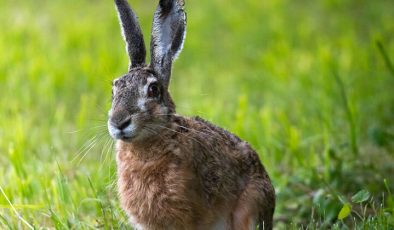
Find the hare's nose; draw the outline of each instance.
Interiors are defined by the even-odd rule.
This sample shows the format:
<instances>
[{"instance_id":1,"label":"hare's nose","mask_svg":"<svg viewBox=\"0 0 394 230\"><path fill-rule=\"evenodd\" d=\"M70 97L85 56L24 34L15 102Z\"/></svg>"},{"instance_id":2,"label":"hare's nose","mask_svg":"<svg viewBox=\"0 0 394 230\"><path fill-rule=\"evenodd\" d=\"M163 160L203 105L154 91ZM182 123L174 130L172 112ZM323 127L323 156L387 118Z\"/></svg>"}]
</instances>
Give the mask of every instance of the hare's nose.
<instances>
[{"instance_id":1,"label":"hare's nose","mask_svg":"<svg viewBox=\"0 0 394 230\"><path fill-rule=\"evenodd\" d=\"M116 128L120 130L123 130L128 127L131 123L131 118L127 118L127 119L115 121L113 120L111 120L111 125L112 125Z\"/></svg>"}]
</instances>

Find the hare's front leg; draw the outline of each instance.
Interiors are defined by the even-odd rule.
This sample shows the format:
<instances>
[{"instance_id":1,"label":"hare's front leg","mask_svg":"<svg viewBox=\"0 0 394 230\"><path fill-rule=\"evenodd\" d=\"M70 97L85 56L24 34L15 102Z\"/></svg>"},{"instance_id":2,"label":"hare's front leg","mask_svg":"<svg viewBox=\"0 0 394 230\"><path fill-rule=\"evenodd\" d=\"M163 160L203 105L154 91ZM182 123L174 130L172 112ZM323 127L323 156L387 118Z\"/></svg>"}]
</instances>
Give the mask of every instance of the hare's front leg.
<instances>
[{"instance_id":1,"label":"hare's front leg","mask_svg":"<svg viewBox=\"0 0 394 230\"><path fill-rule=\"evenodd\" d=\"M270 196L270 192L263 189L262 185L257 182L256 183L250 182L246 187L239 197L237 204L232 212L232 229L237 230L255 230L257 225L259 225L259 229L264 230L272 229L272 219L274 208L274 198Z\"/></svg>"},{"instance_id":2,"label":"hare's front leg","mask_svg":"<svg viewBox=\"0 0 394 230\"><path fill-rule=\"evenodd\" d=\"M232 214L232 228L233 230L237 229L242 230L250 230L255 229L256 224L257 226L257 221L258 217L257 212L255 205L252 200L247 197L246 195L242 195L238 201L238 203Z\"/></svg>"}]
</instances>

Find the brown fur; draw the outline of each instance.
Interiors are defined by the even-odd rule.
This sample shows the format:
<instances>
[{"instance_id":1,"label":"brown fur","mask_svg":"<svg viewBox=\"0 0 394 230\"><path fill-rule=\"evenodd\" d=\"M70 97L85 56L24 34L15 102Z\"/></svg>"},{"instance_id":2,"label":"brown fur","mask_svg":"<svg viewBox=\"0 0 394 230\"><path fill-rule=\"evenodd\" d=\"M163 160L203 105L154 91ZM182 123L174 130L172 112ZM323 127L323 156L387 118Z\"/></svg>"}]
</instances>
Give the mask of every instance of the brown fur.
<instances>
[{"instance_id":1,"label":"brown fur","mask_svg":"<svg viewBox=\"0 0 394 230\"><path fill-rule=\"evenodd\" d=\"M130 217L130 221L136 229L152 229L156 230L167 229L227 229L232 230L255 229L257 224L262 229L271 229L275 202L275 192L270 180L255 151L244 141L224 130L199 118L186 118L175 114L175 106L168 91L171 74L172 63L181 50L184 42L186 27L186 15L183 9L184 2L180 0L160 0L154 16L151 43L151 65L145 65L145 49L141 31L135 15L126 0L115 0L131 63L129 73L113 81L112 104L109 114L108 128L111 135L117 142L118 188L122 207Z\"/></svg>"},{"instance_id":2,"label":"brown fur","mask_svg":"<svg viewBox=\"0 0 394 230\"><path fill-rule=\"evenodd\" d=\"M169 127L153 138L139 143L134 143L119 141L117 148L117 157L119 180L119 192L122 206L135 221L148 229L209 229L219 218L227 218L227 229L250 229L253 223L257 224L262 213L265 221L266 229L272 225L272 216L275 204L274 191L267 174L258 159L257 155L248 144L235 136L198 118L185 118L174 115L169 123Z\"/></svg>"}]
</instances>

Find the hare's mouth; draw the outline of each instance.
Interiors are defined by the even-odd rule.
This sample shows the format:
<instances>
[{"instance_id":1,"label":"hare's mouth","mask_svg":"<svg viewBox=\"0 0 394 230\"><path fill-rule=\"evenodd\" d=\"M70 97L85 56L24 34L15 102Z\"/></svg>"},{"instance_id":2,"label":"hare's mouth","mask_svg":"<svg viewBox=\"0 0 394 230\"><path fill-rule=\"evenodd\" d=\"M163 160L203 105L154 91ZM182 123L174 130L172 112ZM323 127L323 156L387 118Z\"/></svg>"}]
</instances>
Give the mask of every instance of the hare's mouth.
<instances>
[{"instance_id":1,"label":"hare's mouth","mask_svg":"<svg viewBox=\"0 0 394 230\"><path fill-rule=\"evenodd\" d=\"M129 141L133 139L136 135L136 127L131 122L126 125L122 126L117 126L108 121L108 129L110 134L112 138L119 140Z\"/></svg>"}]
</instances>

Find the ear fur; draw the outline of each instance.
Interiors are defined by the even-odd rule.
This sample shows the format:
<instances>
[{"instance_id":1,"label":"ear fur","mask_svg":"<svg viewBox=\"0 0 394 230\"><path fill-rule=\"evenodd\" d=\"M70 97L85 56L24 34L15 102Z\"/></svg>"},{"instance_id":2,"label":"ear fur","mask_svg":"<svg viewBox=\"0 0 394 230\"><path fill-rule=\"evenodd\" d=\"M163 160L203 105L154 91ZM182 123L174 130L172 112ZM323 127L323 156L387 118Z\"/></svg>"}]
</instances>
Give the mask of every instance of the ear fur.
<instances>
[{"instance_id":1,"label":"ear fur","mask_svg":"<svg viewBox=\"0 0 394 230\"><path fill-rule=\"evenodd\" d=\"M118 12L118 15L122 31L122 34L126 44L126 49L128 53L130 61L129 67L129 71L135 67L141 66L145 64L146 51L143 36L138 22L137 17L128 4L127 0L115 0L116 8Z\"/></svg>"},{"instance_id":2,"label":"ear fur","mask_svg":"<svg viewBox=\"0 0 394 230\"><path fill-rule=\"evenodd\" d=\"M172 64L179 54L183 47L186 33L186 14L183 9L184 5L183 0L160 0L159 4L154 15L152 28L151 49L151 66L163 81L167 88L170 80Z\"/></svg>"}]
</instances>

